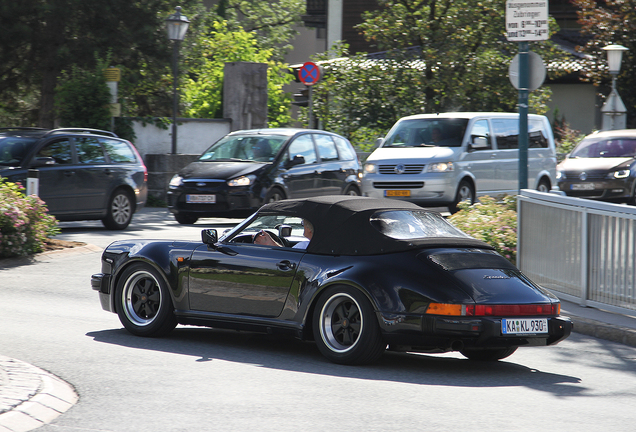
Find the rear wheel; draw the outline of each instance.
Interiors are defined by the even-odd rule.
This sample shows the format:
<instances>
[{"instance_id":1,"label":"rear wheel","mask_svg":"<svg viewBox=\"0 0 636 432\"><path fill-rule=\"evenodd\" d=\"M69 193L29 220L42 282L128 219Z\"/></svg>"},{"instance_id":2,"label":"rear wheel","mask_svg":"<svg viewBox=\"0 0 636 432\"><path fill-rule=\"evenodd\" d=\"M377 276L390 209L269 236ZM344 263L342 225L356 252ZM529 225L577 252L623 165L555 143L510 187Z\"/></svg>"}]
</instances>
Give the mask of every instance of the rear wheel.
<instances>
[{"instance_id":1,"label":"rear wheel","mask_svg":"<svg viewBox=\"0 0 636 432\"><path fill-rule=\"evenodd\" d=\"M185 224L187 225L196 223L198 219L198 217L188 214L180 213L176 213L174 216L176 221L180 224Z\"/></svg>"},{"instance_id":2,"label":"rear wheel","mask_svg":"<svg viewBox=\"0 0 636 432\"><path fill-rule=\"evenodd\" d=\"M110 230L123 230L129 225L132 219L134 210L134 205L130 193L121 189L114 192L109 201L107 211L107 216L102 221L103 225Z\"/></svg>"},{"instance_id":3,"label":"rear wheel","mask_svg":"<svg viewBox=\"0 0 636 432\"><path fill-rule=\"evenodd\" d=\"M386 344L383 340L376 317L370 302L360 291L349 287L333 287L326 290L319 299L316 305L313 326L314 337L319 351L332 362L342 364L363 364L370 363L378 359L386 349Z\"/></svg>"},{"instance_id":4,"label":"rear wheel","mask_svg":"<svg viewBox=\"0 0 636 432\"><path fill-rule=\"evenodd\" d=\"M503 359L513 354L517 349L517 347L510 347L512 348L492 349L468 349L460 351L461 354L471 360L478 361L495 361Z\"/></svg>"},{"instance_id":5,"label":"rear wheel","mask_svg":"<svg viewBox=\"0 0 636 432\"><path fill-rule=\"evenodd\" d=\"M475 191L474 186L470 182L466 180L462 180L459 185L457 190L456 197L454 203L449 206L449 211L452 213L456 213L459 209L458 204L462 202L467 202L471 205L475 203Z\"/></svg>"},{"instance_id":6,"label":"rear wheel","mask_svg":"<svg viewBox=\"0 0 636 432\"><path fill-rule=\"evenodd\" d=\"M138 336L153 337L163 336L173 330L177 324L167 284L157 270L147 264L138 263L132 265L125 270L117 284L116 293L116 308L120 321L129 332Z\"/></svg>"}]
</instances>

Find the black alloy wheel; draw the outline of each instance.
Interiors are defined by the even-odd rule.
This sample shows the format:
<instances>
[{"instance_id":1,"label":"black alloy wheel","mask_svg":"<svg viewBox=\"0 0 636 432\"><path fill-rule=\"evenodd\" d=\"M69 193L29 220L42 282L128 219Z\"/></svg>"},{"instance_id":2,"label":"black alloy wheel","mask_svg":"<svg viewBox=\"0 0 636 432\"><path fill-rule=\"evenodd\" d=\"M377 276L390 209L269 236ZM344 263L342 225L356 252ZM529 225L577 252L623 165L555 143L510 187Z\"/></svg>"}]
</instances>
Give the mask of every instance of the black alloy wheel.
<instances>
[{"instance_id":1,"label":"black alloy wheel","mask_svg":"<svg viewBox=\"0 0 636 432\"><path fill-rule=\"evenodd\" d=\"M162 336L173 330L177 324L167 284L157 270L147 264L137 262L126 269L119 280L116 290L116 308L120 321L128 331L137 336L154 337Z\"/></svg>"},{"instance_id":2,"label":"black alloy wheel","mask_svg":"<svg viewBox=\"0 0 636 432\"><path fill-rule=\"evenodd\" d=\"M107 211L107 216L102 221L103 225L110 230L123 230L129 225L132 219L134 211L134 205L129 192L119 189L114 192L109 201Z\"/></svg>"},{"instance_id":3,"label":"black alloy wheel","mask_svg":"<svg viewBox=\"0 0 636 432\"><path fill-rule=\"evenodd\" d=\"M320 296L314 311L313 333L319 351L332 362L347 365L371 363L379 358L386 348L386 344L383 340L371 303L360 291L349 287L330 287Z\"/></svg>"},{"instance_id":4,"label":"black alloy wheel","mask_svg":"<svg viewBox=\"0 0 636 432\"><path fill-rule=\"evenodd\" d=\"M462 180L459 184L457 191L456 196L454 203L449 206L449 211L452 213L456 213L459 209L458 204L462 202L467 202L471 205L475 203L475 190L473 186L470 182L466 180Z\"/></svg>"},{"instance_id":5,"label":"black alloy wheel","mask_svg":"<svg viewBox=\"0 0 636 432\"><path fill-rule=\"evenodd\" d=\"M511 348L489 349L467 349L460 351L461 354L470 360L479 361L495 361L503 359L513 354L517 349L517 347L509 347Z\"/></svg>"}]
</instances>

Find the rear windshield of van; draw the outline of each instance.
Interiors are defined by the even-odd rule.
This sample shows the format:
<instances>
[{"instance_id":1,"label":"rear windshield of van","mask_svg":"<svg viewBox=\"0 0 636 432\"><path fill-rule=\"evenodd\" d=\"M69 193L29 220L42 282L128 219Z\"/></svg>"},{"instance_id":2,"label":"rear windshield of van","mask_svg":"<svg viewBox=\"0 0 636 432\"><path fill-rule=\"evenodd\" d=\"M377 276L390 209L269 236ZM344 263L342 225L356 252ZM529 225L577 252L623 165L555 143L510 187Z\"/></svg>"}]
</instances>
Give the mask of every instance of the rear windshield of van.
<instances>
[{"instance_id":1,"label":"rear windshield of van","mask_svg":"<svg viewBox=\"0 0 636 432\"><path fill-rule=\"evenodd\" d=\"M426 147L430 146L451 147L460 147L468 124L468 119L432 118L434 119L419 119L405 120L398 123L395 129L393 129L387 137L382 147Z\"/></svg>"}]
</instances>

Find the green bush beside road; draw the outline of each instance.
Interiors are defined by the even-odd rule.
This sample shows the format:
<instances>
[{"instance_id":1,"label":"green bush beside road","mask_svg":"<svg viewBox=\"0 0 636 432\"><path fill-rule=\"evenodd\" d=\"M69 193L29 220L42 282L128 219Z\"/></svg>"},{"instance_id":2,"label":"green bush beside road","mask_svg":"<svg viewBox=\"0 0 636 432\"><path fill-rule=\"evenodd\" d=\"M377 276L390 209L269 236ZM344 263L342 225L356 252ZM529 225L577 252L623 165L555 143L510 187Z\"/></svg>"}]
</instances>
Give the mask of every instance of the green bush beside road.
<instances>
[{"instance_id":1,"label":"green bush beside road","mask_svg":"<svg viewBox=\"0 0 636 432\"><path fill-rule=\"evenodd\" d=\"M48 209L42 200L34 195L26 196L20 183L7 182L6 179L0 178L0 258L23 256L41 252L47 239L59 233L56 218L48 214Z\"/></svg>"}]
</instances>

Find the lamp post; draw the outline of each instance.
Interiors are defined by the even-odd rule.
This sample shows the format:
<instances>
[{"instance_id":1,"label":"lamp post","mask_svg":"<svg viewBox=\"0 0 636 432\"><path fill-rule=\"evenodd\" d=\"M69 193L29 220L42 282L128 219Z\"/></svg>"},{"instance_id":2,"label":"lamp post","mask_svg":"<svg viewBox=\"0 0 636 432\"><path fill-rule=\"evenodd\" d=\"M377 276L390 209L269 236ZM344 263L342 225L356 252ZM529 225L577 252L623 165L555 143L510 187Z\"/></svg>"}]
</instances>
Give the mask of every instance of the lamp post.
<instances>
[{"instance_id":1,"label":"lamp post","mask_svg":"<svg viewBox=\"0 0 636 432\"><path fill-rule=\"evenodd\" d=\"M173 70L173 108L172 131L172 154L177 154L177 121L176 121L178 106L178 93L177 89L178 71L178 57L180 42L183 41L189 25L189 21L186 16L181 14L181 7L178 6L175 8L176 12L172 14L165 20L167 32L169 40L173 41L172 72Z\"/></svg>"},{"instance_id":2,"label":"lamp post","mask_svg":"<svg viewBox=\"0 0 636 432\"><path fill-rule=\"evenodd\" d=\"M626 108L619 95L616 88L616 80L620 71L623 52L629 49L620 45L612 44L601 49L607 51L609 73L612 75L612 88L610 94L602 108L603 118L603 130L612 130L625 128L626 120Z\"/></svg>"}]
</instances>

